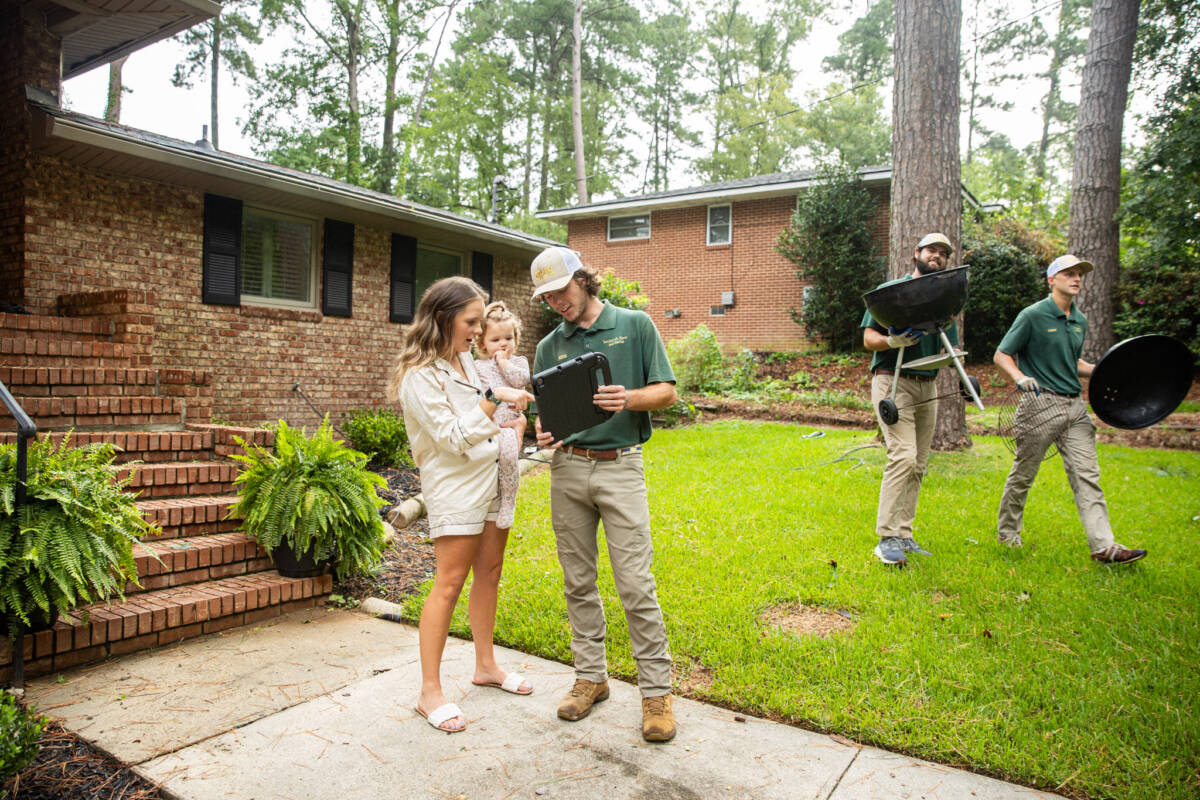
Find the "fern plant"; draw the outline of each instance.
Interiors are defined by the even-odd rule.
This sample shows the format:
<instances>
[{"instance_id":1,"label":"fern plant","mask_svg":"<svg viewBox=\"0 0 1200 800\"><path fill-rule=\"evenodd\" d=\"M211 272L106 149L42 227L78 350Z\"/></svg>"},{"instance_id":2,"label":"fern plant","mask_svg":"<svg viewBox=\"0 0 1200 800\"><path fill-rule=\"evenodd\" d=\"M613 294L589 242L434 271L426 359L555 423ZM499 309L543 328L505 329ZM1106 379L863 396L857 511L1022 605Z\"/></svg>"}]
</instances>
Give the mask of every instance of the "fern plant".
<instances>
[{"instance_id":1,"label":"fern plant","mask_svg":"<svg viewBox=\"0 0 1200 800\"><path fill-rule=\"evenodd\" d=\"M106 442L71 448L68 436L58 445L47 439L29 445L25 504L16 511L16 445L0 445L0 617L6 621L8 637L15 637L22 626L32 626L34 618L52 619L61 610L122 595L125 584L137 580L133 549L140 536L158 534L158 529L145 520L135 504L135 497L122 491L130 479L118 480L112 466L116 447Z\"/></svg>"},{"instance_id":2,"label":"fern plant","mask_svg":"<svg viewBox=\"0 0 1200 800\"><path fill-rule=\"evenodd\" d=\"M338 580L359 572L368 572L381 561L385 532L378 508L385 504L376 490L388 486L381 477L365 468L369 457L333 439L328 416L312 438L280 421L276 429L274 449L270 450L236 439L246 454L232 456L243 465L235 482L240 485L240 500L230 509L229 516L242 518L243 530L269 552L286 543L297 559L312 550L318 561L333 560Z\"/></svg>"}]
</instances>

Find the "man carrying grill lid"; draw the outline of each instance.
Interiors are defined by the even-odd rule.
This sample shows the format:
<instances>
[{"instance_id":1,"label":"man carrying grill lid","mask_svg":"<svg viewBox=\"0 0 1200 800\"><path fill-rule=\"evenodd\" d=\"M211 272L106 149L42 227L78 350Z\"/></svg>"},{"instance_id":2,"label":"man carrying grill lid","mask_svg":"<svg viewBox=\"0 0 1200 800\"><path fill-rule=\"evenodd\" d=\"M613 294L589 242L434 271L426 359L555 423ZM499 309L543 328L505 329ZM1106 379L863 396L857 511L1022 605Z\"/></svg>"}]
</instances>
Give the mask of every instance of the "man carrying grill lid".
<instances>
[{"instance_id":1,"label":"man carrying grill lid","mask_svg":"<svg viewBox=\"0 0 1200 800\"><path fill-rule=\"evenodd\" d=\"M898 348L904 347L904 363L937 354L943 349L937 337L914 329L900 331L884 328L866 311L861 322L864 348L874 353L870 369L872 374L871 395L884 440L887 456L881 483L876 525L879 541L873 552L884 564L905 565L909 554L932 555L915 542L912 529L921 482L927 465L937 412L935 397L937 370L901 368L895 398L900 418L892 425L887 425L879 415L879 402L890 396L895 375ZM919 241L914 252L912 273L898 279L880 284L879 288L945 270L955 250L947 237L940 233L929 233ZM945 331L952 344L958 345L956 324Z\"/></svg>"},{"instance_id":2,"label":"man carrying grill lid","mask_svg":"<svg viewBox=\"0 0 1200 800\"><path fill-rule=\"evenodd\" d=\"M594 704L609 698L605 647L606 623L598 586L597 522L603 520L611 568L627 620L642 700L642 735L647 741L662 742L675 737L668 641L651 569L652 549L648 503L641 449L651 434L650 411L671 406L676 401L675 379L662 341L648 314L614 306L598 299L599 277L568 247L550 247L532 261L533 300L540 297L564 319L536 346L535 373L589 352L602 352L609 362L613 384L600 386L592 401L599 407L615 413L607 421L571 436L565 445L553 431L542 431L540 416L536 423L538 445L557 448L551 464L551 512L571 629L576 681L557 708L558 717L574 722L588 715Z\"/></svg>"},{"instance_id":3,"label":"man carrying grill lid","mask_svg":"<svg viewBox=\"0 0 1200 800\"><path fill-rule=\"evenodd\" d=\"M998 516L998 536L1000 543L1020 548L1024 505L1050 442L1056 443L1087 536L1092 559L1107 564L1132 563L1146 556L1145 549L1129 549L1115 542L1109 521L1105 497L1100 487L1094 425L1088 415L1079 378L1091 376L1094 365L1080 358L1087 327L1086 318L1074 303L1086 274L1094 268L1091 263L1068 253L1051 262L1046 272L1050 296L1021 310L994 354L994 363L1023 392L1014 419L1016 450L1013 465L1005 483Z\"/></svg>"}]
</instances>

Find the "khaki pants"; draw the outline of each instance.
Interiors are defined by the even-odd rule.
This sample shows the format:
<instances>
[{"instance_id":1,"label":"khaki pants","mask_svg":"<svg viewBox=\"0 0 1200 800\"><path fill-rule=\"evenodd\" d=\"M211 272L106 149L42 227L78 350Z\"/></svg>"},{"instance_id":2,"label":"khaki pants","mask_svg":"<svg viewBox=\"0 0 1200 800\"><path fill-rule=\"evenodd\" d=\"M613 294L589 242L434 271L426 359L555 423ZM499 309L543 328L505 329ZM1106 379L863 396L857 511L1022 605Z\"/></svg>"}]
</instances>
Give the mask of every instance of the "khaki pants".
<instances>
[{"instance_id":1,"label":"khaki pants","mask_svg":"<svg viewBox=\"0 0 1200 800\"><path fill-rule=\"evenodd\" d=\"M1026 500L1048 447L1053 442L1059 450L1080 517L1086 532L1091 553L1101 552L1115 543L1109 521L1105 497L1099 485L1099 471L1095 440L1095 429L1081 397L1066 398L1043 391L1040 396L1022 395L1014 420L1016 454L1012 468L1005 483L998 516L998 531L1000 539L1008 539L1021 532Z\"/></svg>"},{"instance_id":2,"label":"khaki pants","mask_svg":"<svg viewBox=\"0 0 1200 800\"><path fill-rule=\"evenodd\" d=\"M573 635L572 643L577 677L598 683L608 677L605 647L606 623L597 584L598 568L597 522L603 520L610 563L629 629L633 653L638 665L638 685L644 698L671 692L670 661L666 632L651 570L652 552L648 503L641 452L622 455L614 461L597 461L559 451L554 454L551 470L552 521L564 580L564 593Z\"/></svg>"},{"instance_id":3,"label":"khaki pants","mask_svg":"<svg viewBox=\"0 0 1200 800\"><path fill-rule=\"evenodd\" d=\"M899 421L887 426L879 416L878 407L880 401L890 396L894 376L875 374L871 386L872 403L883 434L887 456L881 484L877 515L876 532L879 537L913 538L912 529L921 482L928 462L937 413L937 402L918 403L932 399L936 392L936 381L921 381L906 377L900 377L895 398L899 411Z\"/></svg>"}]
</instances>

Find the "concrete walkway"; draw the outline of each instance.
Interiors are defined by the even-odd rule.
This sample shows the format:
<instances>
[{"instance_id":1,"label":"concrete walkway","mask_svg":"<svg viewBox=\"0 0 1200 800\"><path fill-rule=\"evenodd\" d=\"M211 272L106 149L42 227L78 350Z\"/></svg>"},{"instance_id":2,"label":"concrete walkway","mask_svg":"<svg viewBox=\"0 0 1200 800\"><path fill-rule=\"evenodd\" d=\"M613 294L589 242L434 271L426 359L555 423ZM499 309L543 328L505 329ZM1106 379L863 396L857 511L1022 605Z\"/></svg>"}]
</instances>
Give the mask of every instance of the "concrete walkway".
<instances>
[{"instance_id":1,"label":"concrete walkway","mask_svg":"<svg viewBox=\"0 0 1200 800\"><path fill-rule=\"evenodd\" d=\"M474 659L470 642L450 639L443 672L449 696L462 706L470 721L467 732L452 735L437 732L411 710L419 685L416 629L358 612L310 608L257 627L237 629L30 681L26 695L38 708L162 786L168 795L189 800L406 798L483 799L528 798L580 799L773 798L826 800L915 799L1025 800L1057 796L687 700L675 703L680 735L668 745L650 745L640 739L640 701L635 687L614 680L611 698L577 724L556 719L556 704L573 681L570 667L501 648L501 666L521 672L535 684L534 695L521 697L470 685Z\"/></svg>"}]
</instances>

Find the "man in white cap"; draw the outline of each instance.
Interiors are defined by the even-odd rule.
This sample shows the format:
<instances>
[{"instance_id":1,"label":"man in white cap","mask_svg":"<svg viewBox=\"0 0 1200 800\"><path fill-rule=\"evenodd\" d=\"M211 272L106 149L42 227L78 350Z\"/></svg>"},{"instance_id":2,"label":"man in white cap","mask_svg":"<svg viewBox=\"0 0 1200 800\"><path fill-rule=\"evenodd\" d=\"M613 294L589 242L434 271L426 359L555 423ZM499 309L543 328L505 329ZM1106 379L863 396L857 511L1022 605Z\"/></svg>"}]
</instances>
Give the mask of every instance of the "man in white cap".
<instances>
[{"instance_id":1,"label":"man in white cap","mask_svg":"<svg viewBox=\"0 0 1200 800\"><path fill-rule=\"evenodd\" d=\"M881 483L876 526L879 541L873 552L884 564L906 565L908 554L932 555L915 542L913 526L921 483L928 461L937 412L935 397L937 370L901 368L901 375L895 375L898 348L904 347L904 363L941 352L942 346L937 337L918 330L897 331L883 327L866 311L861 322L864 348L874 353L870 369L872 374L871 395L884 440L887 456ZM940 233L929 233L918 242L913 257L913 272L901 278L881 284L879 288L944 270L948 267L954 250L948 238ZM898 381L895 398L900 418L889 426L879 415L880 400L890 397L893 381ZM953 324L946 332L952 343L957 345L957 328Z\"/></svg>"},{"instance_id":2,"label":"man in white cap","mask_svg":"<svg viewBox=\"0 0 1200 800\"><path fill-rule=\"evenodd\" d=\"M536 423L539 446L556 448L551 467L552 520L564 579L564 593L573 634L576 680L556 711L560 718L576 722L589 714L594 704L609 698L605 645L606 623L597 583L598 561L597 523L603 520L610 563L627 620L642 700L642 736L648 741L667 741L675 736L668 641L651 569L652 549L649 512L641 449L651 434L650 411L671 406L676 401L675 380L662 340L647 314L611 305L598 299L599 277L566 247L548 247L530 265L534 299L541 298L564 319L537 344L534 373L589 352L603 352L610 364L612 385L601 385L592 400L598 407L615 413L607 421L563 439Z\"/></svg>"},{"instance_id":3,"label":"man in white cap","mask_svg":"<svg viewBox=\"0 0 1200 800\"><path fill-rule=\"evenodd\" d=\"M1024 505L1048 446L1053 442L1058 448L1088 540L1092 559L1105 564L1129 564L1146 556L1146 550L1127 548L1115 542L1099 477L1094 425L1088 415L1079 378L1091 375L1094 365L1080 358L1088 321L1075 304L1085 274L1094 269L1091 263L1068 253L1052 261L1046 272L1051 295L1021 311L994 353L994 363L1022 392L1013 425L1016 436L1016 454L1002 494L998 520L998 541L1014 548L1024 545L1021 536Z\"/></svg>"}]
</instances>

